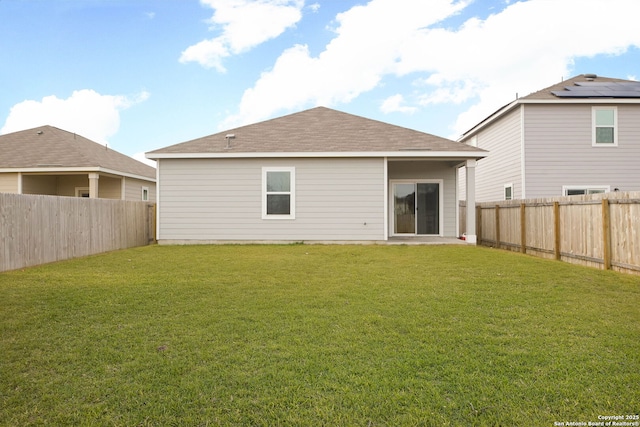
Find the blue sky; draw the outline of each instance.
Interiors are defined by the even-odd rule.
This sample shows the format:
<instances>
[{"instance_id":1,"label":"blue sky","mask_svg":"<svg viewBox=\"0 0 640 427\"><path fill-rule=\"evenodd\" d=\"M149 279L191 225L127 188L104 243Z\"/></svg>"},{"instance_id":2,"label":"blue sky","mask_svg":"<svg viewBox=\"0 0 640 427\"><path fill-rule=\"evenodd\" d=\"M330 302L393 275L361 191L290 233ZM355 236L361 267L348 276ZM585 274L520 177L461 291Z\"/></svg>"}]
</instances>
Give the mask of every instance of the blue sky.
<instances>
[{"instance_id":1,"label":"blue sky","mask_svg":"<svg viewBox=\"0 0 640 427\"><path fill-rule=\"evenodd\" d=\"M514 99L581 73L636 80L640 78L640 31L637 24L640 2L632 0L333 0L0 0L0 134L48 124L79 134L141 160L143 152L320 105L454 139L484 117Z\"/></svg>"}]
</instances>

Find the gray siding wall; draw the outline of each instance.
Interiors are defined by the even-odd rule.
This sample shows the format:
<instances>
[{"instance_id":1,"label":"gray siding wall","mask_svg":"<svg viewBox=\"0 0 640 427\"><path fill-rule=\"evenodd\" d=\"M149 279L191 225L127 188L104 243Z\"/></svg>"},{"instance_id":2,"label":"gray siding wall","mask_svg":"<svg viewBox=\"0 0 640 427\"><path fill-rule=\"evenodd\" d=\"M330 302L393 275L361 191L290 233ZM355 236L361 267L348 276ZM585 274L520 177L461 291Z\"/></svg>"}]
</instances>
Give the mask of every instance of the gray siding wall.
<instances>
[{"instance_id":1,"label":"gray siding wall","mask_svg":"<svg viewBox=\"0 0 640 427\"><path fill-rule=\"evenodd\" d=\"M618 105L618 147L592 147L592 105L526 105L524 127L526 146L525 154L527 187L526 192L527 198L537 198L562 195L562 188L566 185L586 186L595 185L605 185L625 191L640 191L640 105Z\"/></svg>"},{"instance_id":2,"label":"gray siding wall","mask_svg":"<svg viewBox=\"0 0 640 427\"><path fill-rule=\"evenodd\" d=\"M389 180L402 179L414 180L427 179L443 179L443 236L448 237L457 237L457 219L456 177L457 169L444 162L416 161L389 161L388 166L389 170L388 174Z\"/></svg>"},{"instance_id":3,"label":"gray siding wall","mask_svg":"<svg viewBox=\"0 0 640 427\"><path fill-rule=\"evenodd\" d=\"M513 199L522 198L521 127L521 108L516 108L492 125L477 134L478 147L489 151L489 155L485 158L478 161L476 169L476 202L504 200L504 184L513 184ZM460 177L464 181L464 174Z\"/></svg>"},{"instance_id":4,"label":"gray siding wall","mask_svg":"<svg viewBox=\"0 0 640 427\"><path fill-rule=\"evenodd\" d=\"M243 241L273 240L277 241L380 240L384 239L384 159L292 159L161 159L158 164L160 193L158 209L159 221L159 241L215 241L220 240ZM262 219L262 167L295 167L296 187L296 219Z\"/></svg>"}]
</instances>

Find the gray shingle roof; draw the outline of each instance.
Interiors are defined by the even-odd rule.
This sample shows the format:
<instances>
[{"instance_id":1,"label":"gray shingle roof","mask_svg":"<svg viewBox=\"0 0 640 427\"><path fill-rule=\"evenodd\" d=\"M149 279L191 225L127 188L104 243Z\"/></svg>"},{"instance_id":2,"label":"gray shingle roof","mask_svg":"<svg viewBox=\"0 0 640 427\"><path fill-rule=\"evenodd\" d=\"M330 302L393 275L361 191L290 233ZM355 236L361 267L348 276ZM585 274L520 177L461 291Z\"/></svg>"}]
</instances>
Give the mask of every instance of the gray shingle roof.
<instances>
[{"instance_id":1,"label":"gray shingle roof","mask_svg":"<svg viewBox=\"0 0 640 427\"><path fill-rule=\"evenodd\" d=\"M147 153L148 157L154 158L154 154L217 153L239 154L244 153L329 153L352 152L386 152L420 150L438 152L462 152L477 153L479 157L484 157L485 151L441 137L338 111L324 107L318 107L269 120L233 129L163 148ZM229 146L225 137L231 133L235 137L229 140Z\"/></svg>"},{"instance_id":2,"label":"gray shingle roof","mask_svg":"<svg viewBox=\"0 0 640 427\"><path fill-rule=\"evenodd\" d=\"M0 136L0 168L17 168L21 169L45 167L50 170L78 167L89 167L110 169L125 174L137 175L154 179L156 175L156 169L141 162L81 136L52 126L43 126Z\"/></svg>"}]
</instances>

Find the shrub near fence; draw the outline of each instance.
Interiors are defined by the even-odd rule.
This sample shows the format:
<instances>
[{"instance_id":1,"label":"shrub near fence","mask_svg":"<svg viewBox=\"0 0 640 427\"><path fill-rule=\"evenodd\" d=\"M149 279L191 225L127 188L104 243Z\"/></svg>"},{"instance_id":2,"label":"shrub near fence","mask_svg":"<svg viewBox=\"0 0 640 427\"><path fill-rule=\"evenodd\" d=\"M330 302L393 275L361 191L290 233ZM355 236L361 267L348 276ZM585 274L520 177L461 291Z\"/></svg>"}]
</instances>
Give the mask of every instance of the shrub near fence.
<instances>
[{"instance_id":1,"label":"shrub near fence","mask_svg":"<svg viewBox=\"0 0 640 427\"><path fill-rule=\"evenodd\" d=\"M0 271L4 271L125 248L147 245L154 241L154 205L146 202L34 195L0 194Z\"/></svg>"},{"instance_id":2,"label":"shrub near fence","mask_svg":"<svg viewBox=\"0 0 640 427\"><path fill-rule=\"evenodd\" d=\"M614 192L590 195L480 203L476 205L477 234L478 244L517 251L543 257L600 268L629 272L640 273L640 192Z\"/></svg>"}]
</instances>

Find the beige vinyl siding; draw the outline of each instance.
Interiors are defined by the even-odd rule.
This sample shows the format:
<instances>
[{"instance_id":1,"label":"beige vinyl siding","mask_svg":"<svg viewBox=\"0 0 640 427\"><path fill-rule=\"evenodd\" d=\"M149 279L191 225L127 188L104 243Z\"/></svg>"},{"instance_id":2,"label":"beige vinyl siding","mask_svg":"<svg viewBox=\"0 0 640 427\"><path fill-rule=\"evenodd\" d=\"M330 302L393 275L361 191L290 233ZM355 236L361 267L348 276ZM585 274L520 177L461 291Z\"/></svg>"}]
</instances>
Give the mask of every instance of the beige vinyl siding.
<instances>
[{"instance_id":1,"label":"beige vinyl siding","mask_svg":"<svg viewBox=\"0 0 640 427\"><path fill-rule=\"evenodd\" d=\"M457 169L444 162L426 161L389 161L388 166L389 171L388 176L389 180L403 179L420 181L422 179L426 180L433 179L443 180L443 187L441 190L443 193L443 227L442 234L446 237L455 237L457 232L456 215L457 205L455 184Z\"/></svg>"},{"instance_id":2,"label":"beige vinyl siding","mask_svg":"<svg viewBox=\"0 0 640 427\"><path fill-rule=\"evenodd\" d=\"M98 186L98 192L99 198L112 199L122 199L122 177L112 177L101 175L99 179ZM142 200L138 198L134 200Z\"/></svg>"},{"instance_id":3,"label":"beige vinyl siding","mask_svg":"<svg viewBox=\"0 0 640 427\"><path fill-rule=\"evenodd\" d=\"M18 193L19 187L18 183L19 175L18 173L0 173L0 193Z\"/></svg>"},{"instance_id":4,"label":"beige vinyl siding","mask_svg":"<svg viewBox=\"0 0 640 427\"><path fill-rule=\"evenodd\" d=\"M590 186L599 185L610 186L611 190L618 188L623 191L640 191L640 169L637 164L640 159L640 105L617 105L619 144L615 147L592 147L592 104L562 105L526 105L524 123L526 139L525 166L527 177L527 198L536 198L562 195L562 186Z\"/></svg>"},{"instance_id":5,"label":"beige vinyl siding","mask_svg":"<svg viewBox=\"0 0 640 427\"><path fill-rule=\"evenodd\" d=\"M384 159L366 159L162 159L159 163L160 194L159 199L159 241L272 240L294 241L311 240L382 240L384 236ZM296 187L296 219L262 219L262 167L295 167Z\"/></svg>"},{"instance_id":6,"label":"beige vinyl siding","mask_svg":"<svg viewBox=\"0 0 640 427\"><path fill-rule=\"evenodd\" d=\"M125 193L125 200L142 200L142 187L148 188L149 192L148 197L149 197L148 202L155 202L156 194L156 188L154 182L145 181L132 178L124 177Z\"/></svg>"},{"instance_id":7,"label":"beige vinyl siding","mask_svg":"<svg viewBox=\"0 0 640 427\"><path fill-rule=\"evenodd\" d=\"M61 196L76 197L76 188L89 188L88 174L79 174L77 175L61 175L53 179L57 179L57 194Z\"/></svg>"},{"instance_id":8,"label":"beige vinyl siding","mask_svg":"<svg viewBox=\"0 0 640 427\"><path fill-rule=\"evenodd\" d=\"M516 108L491 126L481 131L477 136L478 147L489 151L489 155L477 163L476 172L476 201L480 202L493 201L499 201L504 199L504 184L513 184L513 199L522 198L521 132L521 108ZM465 183L465 175L460 174L461 184ZM526 196L529 197L528 190Z\"/></svg>"},{"instance_id":9,"label":"beige vinyl siding","mask_svg":"<svg viewBox=\"0 0 640 427\"><path fill-rule=\"evenodd\" d=\"M43 195L57 195L57 179L55 176L45 175L22 175L22 194Z\"/></svg>"}]
</instances>

